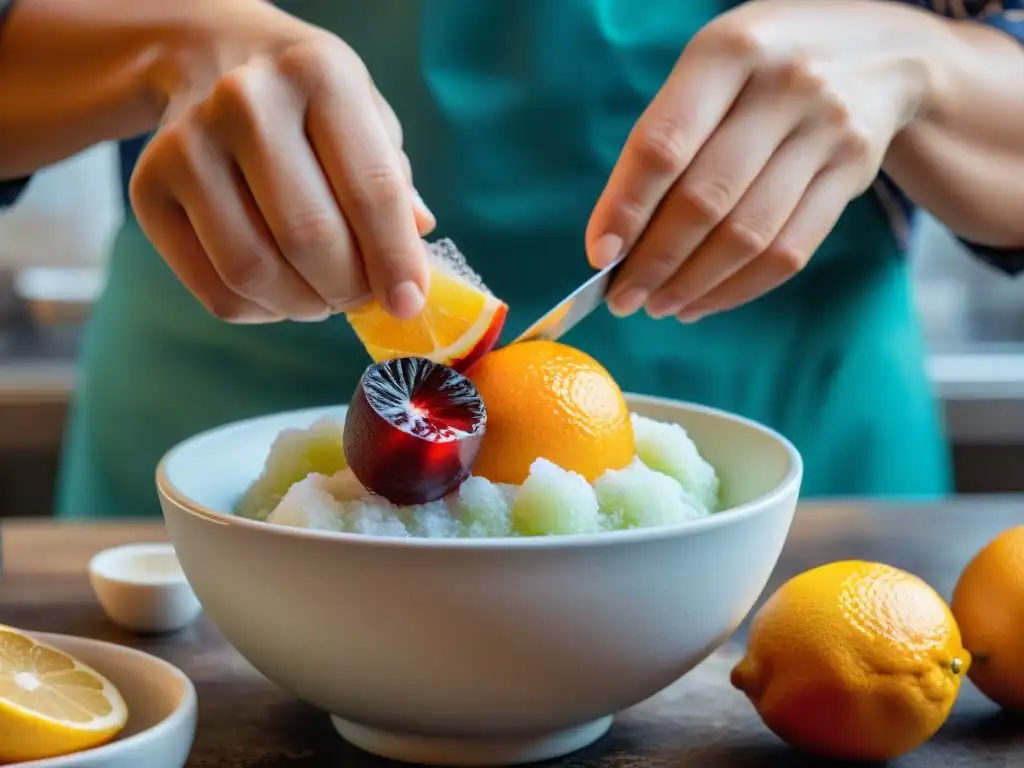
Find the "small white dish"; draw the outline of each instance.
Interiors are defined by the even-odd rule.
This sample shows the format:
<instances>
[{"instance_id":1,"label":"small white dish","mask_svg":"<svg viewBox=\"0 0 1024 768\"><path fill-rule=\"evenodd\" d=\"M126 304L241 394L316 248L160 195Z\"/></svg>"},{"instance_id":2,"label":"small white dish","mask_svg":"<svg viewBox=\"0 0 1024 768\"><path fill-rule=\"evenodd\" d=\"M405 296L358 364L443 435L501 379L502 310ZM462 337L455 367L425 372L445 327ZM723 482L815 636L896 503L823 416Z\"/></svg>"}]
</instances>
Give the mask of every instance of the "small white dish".
<instances>
[{"instance_id":1,"label":"small white dish","mask_svg":"<svg viewBox=\"0 0 1024 768\"><path fill-rule=\"evenodd\" d=\"M178 631L194 623L201 613L202 608L183 572L172 545L168 543L141 543L121 546L105 550L95 555L89 563L89 577L94 592L103 610L112 621L126 629L142 633L164 633Z\"/></svg>"},{"instance_id":2,"label":"small white dish","mask_svg":"<svg viewBox=\"0 0 1024 768\"><path fill-rule=\"evenodd\" d=\"M62 650L95 669L110 680L121 693L129 709L129 718L125 729L115 741L97 748L65 756L18 763L19 768L184 768L194 741L197 715L197 695L192 683L182 671L167 662L132 648L80 637L32 632L33 637Z\"/></svg>"}]
</instances>

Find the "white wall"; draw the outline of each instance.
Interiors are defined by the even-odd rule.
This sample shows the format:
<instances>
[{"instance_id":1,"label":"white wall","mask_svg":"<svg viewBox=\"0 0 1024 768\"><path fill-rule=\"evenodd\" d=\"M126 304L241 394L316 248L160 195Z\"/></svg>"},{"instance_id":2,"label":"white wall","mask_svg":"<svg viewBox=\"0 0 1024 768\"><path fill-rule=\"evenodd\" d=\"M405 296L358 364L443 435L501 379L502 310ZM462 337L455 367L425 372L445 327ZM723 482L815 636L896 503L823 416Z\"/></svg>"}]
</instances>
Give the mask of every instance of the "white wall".
<instances>
[{"instance_id":1,"label":"white wall","mask_svg":"<svg viewBox=\"0 0 1024 768\"><path fill-rule=\"evenodd\" d=\"M0 212L0 268L101 266L105 263L111 242L123 219L123 206L120 182L117 143L104 143L39 172L33 179L20 200L11 208Z\"/></svg>"}]
</instances>

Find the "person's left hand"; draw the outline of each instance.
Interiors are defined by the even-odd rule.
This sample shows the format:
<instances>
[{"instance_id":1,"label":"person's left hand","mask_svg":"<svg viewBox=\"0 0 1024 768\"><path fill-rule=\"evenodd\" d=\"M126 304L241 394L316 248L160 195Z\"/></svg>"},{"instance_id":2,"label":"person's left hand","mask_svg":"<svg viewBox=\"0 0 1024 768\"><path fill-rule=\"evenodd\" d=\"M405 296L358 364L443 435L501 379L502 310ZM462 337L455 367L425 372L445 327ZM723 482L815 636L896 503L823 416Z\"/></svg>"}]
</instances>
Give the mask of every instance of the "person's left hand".
<instances>
[{"instance_id":1,"label":"person's left hand","mask_svg":"<svg viewBox=\"0 0 1024 768\"><path fill-rule=\"evenodd\" d=\"M712 20L687 46L665 84L635 126L591 218L586 235L590 264L601 268L623 253L629 253L609 294L611 311L624 316L644 307L654 317L676 316L684 322L750 302L800 271L831 230L848 203L872 185L892 138L926 108L937 78L930 58L940 54L944 19L907 6L872 0L757 0Z\"/></svg>"}]
</instances>

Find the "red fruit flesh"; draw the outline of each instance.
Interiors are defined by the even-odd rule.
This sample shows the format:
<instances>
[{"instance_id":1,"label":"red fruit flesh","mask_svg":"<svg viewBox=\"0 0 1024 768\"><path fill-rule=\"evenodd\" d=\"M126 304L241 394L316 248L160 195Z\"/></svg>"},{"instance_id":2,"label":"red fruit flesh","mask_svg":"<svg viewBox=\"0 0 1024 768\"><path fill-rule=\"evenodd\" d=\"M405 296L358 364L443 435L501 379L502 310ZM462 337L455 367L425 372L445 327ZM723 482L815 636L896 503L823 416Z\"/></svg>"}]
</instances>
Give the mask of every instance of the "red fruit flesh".
<instances>
[{"instance_id":1,"label":"red fruit flesh","mask_svg":"<svg viewBox=\"0 0 1024 768\"><path fill-rule=\"evenodd\" d=\"M499 340L507 315L507 306L503 304L495 313L490 325L484 334L463 357L453 360L450 364L455 370L462 373L466 372L495 346Z\"/></svg>"},{"instance_id":2,"label":"red fruit flesh","mask_svg":"<svg viewBox=\"0 0 1024 768\"><path fill-rule=\"evenodd\" d=\"M478 454L486 423L486 410L482 399L470 380L450 367L432 362L424 358L408 357L393 359L370 366L364 373L354 394L346 417L343 440L345 457L356 478L370 491L398 505L422 504L439 499L456 489L469 475Z\"/></svg>"}]
</instances>

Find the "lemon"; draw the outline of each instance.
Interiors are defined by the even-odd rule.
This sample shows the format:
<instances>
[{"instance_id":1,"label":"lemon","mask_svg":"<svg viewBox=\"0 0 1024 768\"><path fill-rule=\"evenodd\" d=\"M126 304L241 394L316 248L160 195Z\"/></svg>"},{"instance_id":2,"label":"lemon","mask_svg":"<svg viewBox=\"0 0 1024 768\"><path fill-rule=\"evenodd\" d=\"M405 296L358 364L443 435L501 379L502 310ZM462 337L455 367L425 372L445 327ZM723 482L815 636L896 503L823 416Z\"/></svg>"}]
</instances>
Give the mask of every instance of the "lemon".
<instances>
[{"instance_id":1,"label":"lemon","mask_svg":"<svg viewBox=\"0 0 1024 768\"><path fill-rule=\"evenodd\" d=\"M747 653L731 674L732 683L747 695L768 727L789 744L821 757L861 761L888 761L914 749L932 737L947 718L971 663L971 654L964 649L957 624L948 606L928 584L905 571L880 563L847 561L828 564L802 573L783 585L757 613L751 626Z\"/></svg>"},{"instance_id":2,"label":"lemon","mask_svg":"<svg viewBox=\"0 0 1024 768\"><path fill-rule=\"evenodd\" d=\"M93 669L53 647L38 641L12 628L0 625L0 763L43 759L82 751L111 741L125 726L129 714L125 702L113 684Z\"/></svg>"},{"instance_id":3,"label":"lemon","mask_svg":"<svg viewBox=\"0 0 1024 768\"><path fill-rule=\"evenodd\" d=\"M963 571L954 590L951 607L962 632L964 644L975 657L968 676L982 693L997 704L1011 711L1024 712L1024 671L1019 662L1024 652L1024 639L1021 632L1024 620L1024 526L1018 526L1003 532L979 551Z\"/></svg>"}]
</instances>

